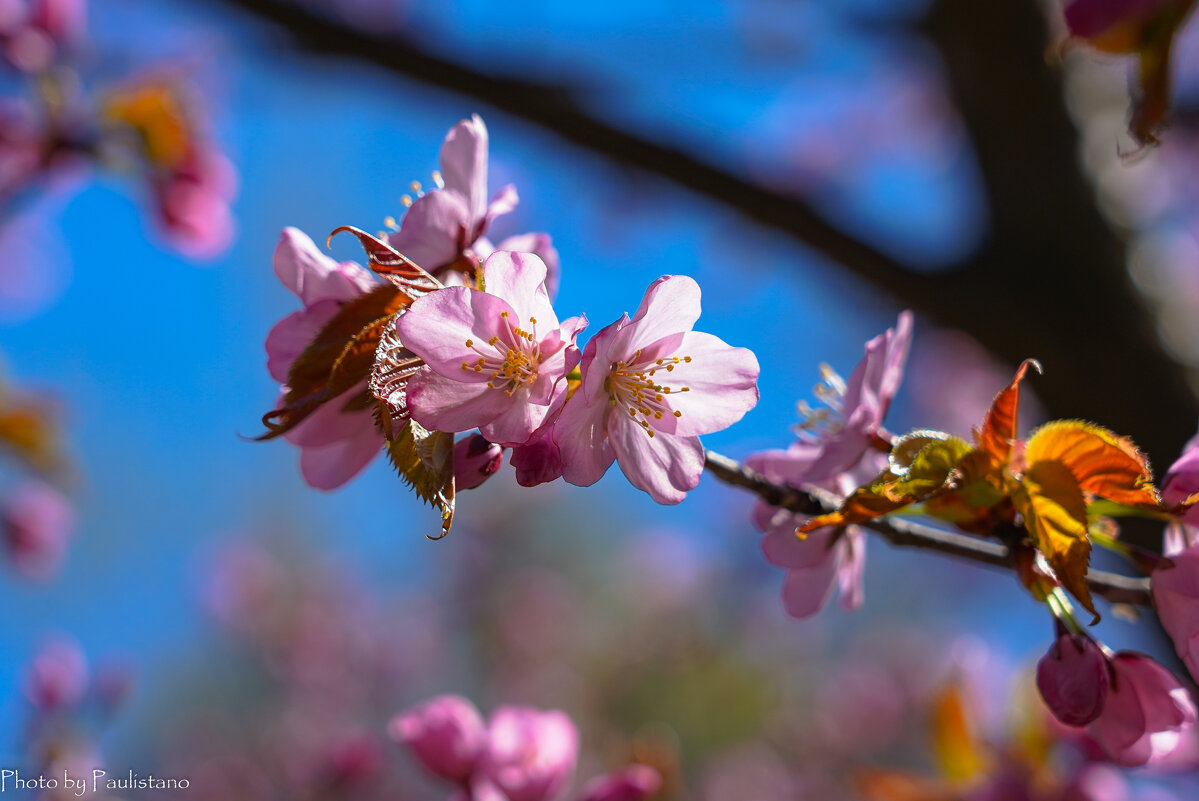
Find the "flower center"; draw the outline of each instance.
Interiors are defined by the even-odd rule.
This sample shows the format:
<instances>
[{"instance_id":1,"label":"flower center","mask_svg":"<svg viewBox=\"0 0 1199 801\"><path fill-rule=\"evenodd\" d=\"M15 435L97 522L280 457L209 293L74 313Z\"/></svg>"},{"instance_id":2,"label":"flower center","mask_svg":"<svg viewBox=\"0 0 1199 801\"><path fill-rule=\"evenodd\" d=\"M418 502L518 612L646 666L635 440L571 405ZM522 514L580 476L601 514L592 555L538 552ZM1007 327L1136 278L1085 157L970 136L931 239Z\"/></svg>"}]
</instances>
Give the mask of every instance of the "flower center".
<instances>
[{"instance_id":1,"label":"flower center","mask_svg":"<svg viewBox=\"0 0 1199 801\"><path fill-rule=\"evenodd\" d=\"M677 418L682 417L682 412L671 408L668 396L673 393L690 391L689 387L673 387L660 383L656 376L659 371L672 372L677 364L692 362L691 356L671 356L642 361L642 350L638 350L629 362L622 361L611 364L611 371L604 384L611 405L621 410L635 420L652 439L655 435L655 428L662 428L658 422L669 416Z\"/></svg>"},{"instance_id":2,"label":"flower center","mask_svg":"<svg viewBox=\"0 0 1199 801\"><path fill-rule=\"evenodd\" d=\"M535 333L537 318L530 317L530 331L524 331L507 310L500 313L500 334L491 336L486 342L486 350L472 339L465 340L465 346L479 356L473 361L463 361L460 368L464 371L485 372L489 373L488 387L495 389L502 389L509 397L522 387L533 384L537 379L542 354Z\"/></svg>"}]
</instances>

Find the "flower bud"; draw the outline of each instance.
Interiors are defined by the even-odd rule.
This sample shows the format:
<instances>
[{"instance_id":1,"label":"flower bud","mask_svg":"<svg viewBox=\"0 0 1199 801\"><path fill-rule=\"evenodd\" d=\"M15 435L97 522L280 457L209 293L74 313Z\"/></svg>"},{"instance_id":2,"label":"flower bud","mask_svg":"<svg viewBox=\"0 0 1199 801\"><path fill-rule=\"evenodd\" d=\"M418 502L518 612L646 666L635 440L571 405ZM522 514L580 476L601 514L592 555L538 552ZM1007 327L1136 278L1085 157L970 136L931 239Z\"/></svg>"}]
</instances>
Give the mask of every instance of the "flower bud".
<instances>
[{"instance_id":1,"label":"flower bud","mask_svg":"<svg viewBox=\"0 0 1199 801\"><path fill-rule=\"evenodd\" d=\"M432 699L394 717L388 727L392 738L408 746L421 763L432 773L456 783L464 782L472 773L487 744L487 734L480 714L470 702L458 696L444 695Z\"/></svg>"},{"instance_id":2,"label":"flower bud","mask_svg":"<svg viewBox=\"0 0 1199 801\"><path fill-rule=\"evenodd\" d=\"M1167 757L1184 742L1181 732L1193 725L1196 719L1196 708L1188 692L1169 671L1147 656L1130 652L1120 652L1110 659L1111 686L1101 714L1089 724L1086 731L1107 754L1112 761L1125 766L1144 765Z\"/></svg>"},{"instance_id":3,"label":"flower bud","mask_svg":"<svg viewBox=\"0 0 1199 801\"><path fill-rule=\"evenodd\" d=\"M29 666L26 677L26 694L36 708L46 711L53 711L71 707L80 701L86 691L88 683L88 666L84 655L78 644L71 639L60 637L46 642L40 649Z\"/></svg>"},{"instance_id":4,"label":"flower bud","mask_svg":"<svg viewBox=\"0 0 1199 801\"><path fill-rule=\"evenodd\" d=\"M5 501L0 513L0 533L3 537L4 548L13 566L22 574L31 578L47 578L56 571L65 553L70 532L74 524L74 514L66 498L51 486L38 482L30 482L21 486Z\"/></svg>"},{"instance_id":5,"label":"flower bud","mask_svg":"<svg viewBox=\"0 0 1199 801\"><path fill-rule=\"evenodd\" d=\"M503 455L503 448L491 442L477 432L456 442L454 448L454 474L456 488L460 490L477 488L500 469Z\"/></svg>"},{"instance_id":6,"label":"flower bud","mask_svg":"<svg viewBox=\"0 0 1199 801\"><path fill-rule=\"evenodd\" d=\"M1083 726L1096 719L1102 711L1108 694L1109 678L1107 659L1095 642L1088 637L1063 632L1038 663L1037 672L1037 685L1048 708L1060 721L1070 726Z\"/></svg>"}]
</instances>

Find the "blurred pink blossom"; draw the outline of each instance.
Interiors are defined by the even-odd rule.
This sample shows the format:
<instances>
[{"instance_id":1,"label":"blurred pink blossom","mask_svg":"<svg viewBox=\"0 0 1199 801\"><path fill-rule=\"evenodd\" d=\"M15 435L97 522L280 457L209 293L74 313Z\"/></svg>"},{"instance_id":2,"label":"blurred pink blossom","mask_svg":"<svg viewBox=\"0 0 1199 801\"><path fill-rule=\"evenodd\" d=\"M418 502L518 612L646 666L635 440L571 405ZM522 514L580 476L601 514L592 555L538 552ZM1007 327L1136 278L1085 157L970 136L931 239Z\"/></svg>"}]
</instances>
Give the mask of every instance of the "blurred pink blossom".
<instances>
[{"instance_id":1,"label":"blurred pink blossom","mask_svg":"<svg viewBox=\"0 0 1199 801\"><path fill-rule=\"evenodd\" d=\"M553 801L563 792L573 775L578 755L578 734L573 722L562 711L543 711L526 707L504 706L493 712L488 731L489 743L482 766L483 775L511 801Z\"/></svg>"},{"instance_id":2,"label":"blurred pink blossom","mask_svg":"<svg viewBox=\"0 0 1199 801\"><path fill-rule=\"evenodd\" d=\"M45 641L35 655L26 672L25 683L26 696L38 710L55 711L69 708L81 701L88 687L89 675L87 661L78 643L68 637L60 636Z\"/></svg>"},{"instance_id":3,"label":"blurred pink blossom","mask_svg":"<svg viewBox=\"0 0 1199 801\"><path fill-rule=\"evenodd\" d=\"M10 562L17 571L30 578L41 579L49 577L57 571L65 555L68 542L75 523L74 511L65 496L57 490L43 482L31 480L15 489L0 505L0 531L3 535L4 547Z\"/></svg>"},{"instance_id":4,"label":"blurred pink blossom","mask_svg":"<svg viewBox=\"0 0 1199 801\"><path fill-rule=\"evenodd\" d=\"M1112 761L1125 766L1135 766L1160 761L1171 754L1180 743L1180 733L1193 725L1196 719L1196 708L1188 692L1169 671L1147 656L1130 652L1120 652L1110 658L1111 684L1103 710L1085 729Z\"/></svg>"},{"instance_id":5,"label":"blurred pink blossom","mask_svg":"<svg viewBox=\"0 0 1199 801\"><path fill-rule=\"evenodd\" d=\"M653 795L661 787L661 779L656 770L644 765L633 765L607 775L598 777L590 781L583 790L580 801L639 801Z\"/></svg>"},{"instance_id":6,"label":"blurred pink blossom","mask_svg":"<svg viewBox=\"0 0 1199 801\"><path fill-rule=\"evenodd\" d=\"M463 784L473 776L488 745L488 732L478 711L468 700L453 694L436 697L394 717L388 727L392 738L406 745L430 772L457 784Z\"/></svg>"},{"instance_id":7,"label":"blurred pink blossom","mask_svg":"<svg viewBox=\"0 0 1199 801\"><path fill-rule=\"evenodd\" d=\"M1083 726L1095 720L1103 710L1109 693L1109 677L1107 659L1098 645L1090 637L1062 632L1037 665L1037 684L1043 699L1050 710L1060 721L1070 726Z\"/></svg>"}]
</instances>

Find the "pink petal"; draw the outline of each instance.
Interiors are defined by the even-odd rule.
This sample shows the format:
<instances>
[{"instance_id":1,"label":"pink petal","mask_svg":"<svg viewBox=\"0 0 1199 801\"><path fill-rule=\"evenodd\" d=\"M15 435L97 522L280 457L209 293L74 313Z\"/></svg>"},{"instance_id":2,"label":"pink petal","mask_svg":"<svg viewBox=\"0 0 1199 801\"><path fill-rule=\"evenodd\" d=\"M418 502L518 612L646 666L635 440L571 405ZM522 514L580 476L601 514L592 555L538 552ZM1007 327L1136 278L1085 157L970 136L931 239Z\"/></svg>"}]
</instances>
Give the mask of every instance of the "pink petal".
<instances>
[{"instance_id":1,"label":"pink petal","mask_svg":"<svg viewBox=\"0 0 1199 801\"><path fill-rule=\"evenodd\" d=\"M840 556L837 573L838 585L842 607L849 611L855 611L861 607L864 601L865 538L861 529L857 526L848 528L839 544Z\"/></svg>"},{"instance_id":2,"label":"pink petal","mask_svg":"<svg viewBox=\"0 0 1199 801\"><path fill-rule=\"evenodd\" d=\"M471 222L469 212L463 197L453 192L441 190L433 190L416 200L403 217L400 230L389 237L391 246L426 270L432 272L456 259L460 254L462 248L470 245Z\"/></svg>"},{"instance_id":3,"label":"pink petal","mask_svg":"<svg viewBox=\"0 0 1199 801\"><path fill-rule=\"evenodd\" d=\"M546 267L544 262L535 254L505 251L495 251L483 265L485 291L506 300L517 317L520 326L529 331L534 327L530 319L537 319L536 330L542 333L559 327L558 318L551 305L543 285L546 277Z\"/></svg>"},{"instance_id":4,"label":"pink petal","mask_svg":"<svg viewBox=\"0 0 1199 801\"><path fill-rule=\"evenodd\" d=\"M485 383L490 377L489 373L462 370L463 362L473 362L479 357L474 348L496 350L486 343L491 336L501 334L501 314L513 311L508 303L495 295L463 287L451 287L430 293L416 300L397 321L397 328L401 341L439 374L464 382ZM471 348L466 345L467 341L473 342Z\"/></svg>"},{"instance_id":5,"label":"pink petal","mask_svg":"<svg viewBox=\"0 0 1199 801\"><path fill-rule=\"evenodd\" d=\"M519 197L514 185L508 184L500 189L488 204L484 215L481 220L476 218L476 229L480 234L488 227L495 218L511 212L516 208L519 202Z\"/></svg>"},{"instance_id":6,"label":"pink petal","mask_svg":"<svg viewBox=\"0 0 1199 801\"><path fill-rule=\"evenodd\" d=\"M784 582L782 595L785 609L790 616L800 619L807 618L817 613L826 605L832 594L836 579L837 563L835 559L822 562L810 568L792 569L787 571Z\"/></svg>"},{"instance_id":7,"label":"pink petal","mask_svg":"<svg viewBox=\"0 0 1199 801\"><path fill-rule=\"evenodd\" d=\"M544 233L528 233L509 237L500 242L495 249L500 250L525 252L535 254L540 257L545 264L547 273L545 281L545 286L548 297L552 300L557 296L560 280L560 259L549 235Z\"/></svg>"},{"instance_id":8,"label":"pink petal","mask_svg":"<svg viewBox=\"0 0 1199 801\"><path fill-rule=\"evenodd\" d=\"M826 527L812 532L802 539L796 534L795 525L801 519L793 517L782 525L770 529L763 538L762 545L763 553L771 564L781 567L797 569L809 569L837 559L836 542L836 528Z\"/></svg>"},{"instance_id":9,"label":"pink petal","mask_svg":"<svg viewBox=\"0 0 1199 801\"><path fill-rule=\"evenodd\" d=\"M529 402L527 389L520 389L514 397L509 397L499 390L489 391L504 398L507 402L505 409L489 423L482 428L482 433L490 440L506 447L513 447L526 444L547 418L551 408L549 404L543 405Z\"/></svg>"},{"instance_id":10,"label":"pink petal","mask_svg":"<svg viewBox=\"0 0 1199 801\"><path fill-rule=\"evenodd\" d=\"M641 305L629 324L622 331L618 348L622 355L627 356L670 335L691 330L700 315L700 288L694 280L686 276L663 276L652 283L645 293Z\"/></svg>"},{"instance_id":11,"label":"pink petal","mask_svg":"<svg viewBox=\"0 0 1199 801\"><path fill-rule=\"evenodd\" d=\"M354 437L318 447L302 447L300 463L302 475L310 487L323 490L333 490L348 482L364 469L382 449L383 439L377 432L364 427L361 433ZM367 420L373 423L367 414Z\"/></svg>"},{"instance_id":12,"label":"pink petal","mask_svg":"<svg viewBox=\"0 0 1199 801\"><path fill-rule=\"evenodd\" d=\"M467 383L435 373L426 365L410 379L407 392L407 402L412 418L428 429L456 433L486 426L514 405L502 390L490 388L484 383ZM505 444L485 431L485 435L493 441Z\"/></svg>"},{"instance_id":13,"label":"pink petal","mask_svg":"<svg viewBox=\"0 0 1199 801\"><path fill-rule=\"evenodd\" d=\"M440 152L440 163L446 189L459 195L466 200L466 209L471 220L481 220L486 212L487 198L488 154L489 139L487 129L482 119L476 114L469 120L462 120L453 127L447 135Z\"/></svg>"},{"instance_id":14,"label":"pink petal","mask_svg":"<svg viewBox=\"0 0 1199 801\"><path fill-rule=\"evenodd\" d=\"M568 401L552 432L553 441L558 446L563 463L563 476L566 481L577 486L590 486L602 477L616 457L606 433L607 403L601 399L593 401L584 394L584 387L580 387L573 397Z\"/></svg>"},{"instance_id":15,"label":"pink petal","mask_svg":"<svg viewBox=\"0 0 1199 801\"><path fill-rule=\"evenodd\" d=\"M852 415L859 410L868 419L871 430L880 425L901 382L910 345L913 321L912 312L905 311L900 314L896 328L890 329L866 343L864 357L849 378L843 403L847 415Z\"/></svg>"},{"instance_id":16,"label":"pink petal","mask_svg":"<svg viewBox=\"0 0 1199 801\"><path fill-rule=\"evenodd\" d=\"M326 324L335 316L341 305L338 301L328 300L318 302L306 309L292 313L275 324L268 334L265 343L268 371L273 378L281 383L286 383L291 366L300 355L313 341Z\"/></svg>"},{"instance_id":17,"label":"pink petal","mask_svg":"<svg viewBox=\"0 0 1199 801\"><path fill-rule=\"evenodd\" d=\"M704 453L698 437L681 437L663 434L652 437L639 425L624 415L609 415L607 426L608 435L621 470L633 485L647 492L659 503L672 504L681 502L687 492L698 485L704 467Z\"/></svg>"},{"instance_id":18,"label":"pink petal","mask_svg":"<svg viewBox=\"0 0 1199 801\"><path fill-rule=\"evenodd\" d=\"M677 355L690 357L691 361L674 365L674 370L664 376L661 370L655 377L673 388L667 401L673 409L681 412L675 431L679 436L697 436L725 429L740 420L758 402L757 380L760 368L756 357L749 349L731 347L712 334L690 331L683 336ZM688 392L679 391L682 386L690 387Z\"/></svg>"},{"instance_id":19,"label":"pink petal","mask_svg":"<svg viewBox=\"0 0 1199 801\"><path fill-rule=\"evenodd\" d=\"M320 447L344 440L364 436L364 432L375 432L375 426L370 411L362 411L347 413L342 411L344 404L365 388L365 383L360 385L325 403L284 436L291 443L300 447ZM381 434L374 434L381 444Z\"/></svg>"},{"instance_id":20,"label":"pink petal","mask_svg":"<svg viewBox=\"0 0 1199 801\"><path fill-rule=\"evenodd\" d=\"M283 284L301 299L306 308L324 300L347 301L372 288L375 283L369 272L352 262L340 264L322 253L307 235L295 228L288 227L282 232L280 242L275 251L273 264L275 273Z\"/></svg>"}]
</instances>

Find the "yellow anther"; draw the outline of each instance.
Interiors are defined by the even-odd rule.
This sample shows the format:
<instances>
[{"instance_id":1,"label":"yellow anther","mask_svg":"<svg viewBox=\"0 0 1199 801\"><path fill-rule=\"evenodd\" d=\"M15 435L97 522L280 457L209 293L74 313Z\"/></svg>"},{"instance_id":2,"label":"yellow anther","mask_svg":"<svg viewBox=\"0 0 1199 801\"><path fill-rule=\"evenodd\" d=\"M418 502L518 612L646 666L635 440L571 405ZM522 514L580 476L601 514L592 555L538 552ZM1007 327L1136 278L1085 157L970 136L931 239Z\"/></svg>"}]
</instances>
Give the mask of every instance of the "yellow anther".
<instances>
[{"instance_id":1,"label":"yellow anther","mask_svg":"<svg viewBox=\"0 0 1199 801\"><path fill-rule=\"evenodd\" d=\"M465 342L465 346L469 348L469 347L473 347L474 343L472 339L467 339Z\"/></svg>"},{"instance_id":2,"label":"yellow anther","mask_svg":"<svg viewBox=\"0 0 1199 801\"><path fill-rule=\"evenodd\" d=\"M684 356L683 359L684 362L689 363L692 361L692 357L688 356Z\"/></svg>"},{"instance_id":3,"label":"yellow anther","mask_svg":"<svg viewBox=\"0 0 1199 801\"><path fill-rule=\"evenodd\" d=\"M493 346L497 343L498 339L498 337L497 336L493 336L488 339L488 344Z\"/></svg>"},{"instance_id":4,"label":"yellow anther","mask_svg":"<svg viewBox=\"0 0 1199 801\"><path fill-rule=\"evenodd\" d=\"M415 180L411 182L410 187L411 191L415 193L420 193L422 190L422 186L420 182Z\"/></svg>"},{"instance_id":5,"label":"yellow anther","mask_svg":"<svg viewBox=\"0 0 1199 801\"><path fill-rule=\"evenodd\" d=\"M394 217L389 215L384 218L384 225L388 228L394 230L398 229L397 221Z\"/></svg>"},{"instance_id":6,"label":"yellow anther","mask_svg":"<svg viewBox=\"0 0 1199 801\"><path fill-rule=\"evenodd\" d=\"M400 199L400 202L407 208L411 207L413 203L413 200L411 196L407 194L403 194Z\"/></svg>"},{"instance_id":7,"label":"yellow anther","mask_svg":"<svg viewBox=\"0 0 1199 801\"><path fill-rule=\"evenodd\" d=\"M502 317L500 318L506 318L510 316L510 313L507 311L502 311L500 316Z\"/></svg>"},{"instance_id":8,"label":"yellow anther","mask_svg":"<svg viewBox=\"0 0 1199 801\"><path fill-rule=\"evenodd\" d=\"M534 325L538 322L536 318L531 316L530 319L530 323Z\"/></svg>"}]
</instances>

